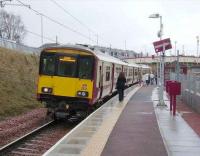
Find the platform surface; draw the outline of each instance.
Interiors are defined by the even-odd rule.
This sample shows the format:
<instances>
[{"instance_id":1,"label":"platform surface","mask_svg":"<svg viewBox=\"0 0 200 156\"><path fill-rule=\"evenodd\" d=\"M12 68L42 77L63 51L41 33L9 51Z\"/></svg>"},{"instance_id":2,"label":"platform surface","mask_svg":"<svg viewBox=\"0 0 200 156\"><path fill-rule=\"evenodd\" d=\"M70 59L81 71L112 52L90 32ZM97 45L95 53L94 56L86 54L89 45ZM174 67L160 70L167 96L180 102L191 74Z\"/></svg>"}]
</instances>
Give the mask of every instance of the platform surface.
<instances>
[{"instance_id":1,"label":"platform surface","mask_svg":"<svg viewBox=\"0 0 200 156\"><path fill-rule=\"evenodd\" d=\"M108 156L112 155L117 156L194 156L200 156L200 138L182 117L182 114L177 113L174 117L169 110L169 101L165 93L164 98L166 106L158 106L158 88L154 86L145 87L133 87L126 92L126 96L123 102L119 104L117 96L114 98L99 110L98 110L79 125L71 132L64 137L48 151L43 155L72 156Z\"/></svg>"},{"instance_id":2,"label":"platform surface","mask_svg":"<svg viewBox=\"0 0 200 156\"><path fill-rule=\"evenodd\" d=\"M102 153L102 156L107 156L111 155L120 156L167 156L167 152L164 145L163 140L161 136L157 122L156 116L154 110L152 98L152 93L153 87L147 86L149 87L144 87L139 90L129 101L119 119L114 128Z\"/></svg>"}]
</instances>

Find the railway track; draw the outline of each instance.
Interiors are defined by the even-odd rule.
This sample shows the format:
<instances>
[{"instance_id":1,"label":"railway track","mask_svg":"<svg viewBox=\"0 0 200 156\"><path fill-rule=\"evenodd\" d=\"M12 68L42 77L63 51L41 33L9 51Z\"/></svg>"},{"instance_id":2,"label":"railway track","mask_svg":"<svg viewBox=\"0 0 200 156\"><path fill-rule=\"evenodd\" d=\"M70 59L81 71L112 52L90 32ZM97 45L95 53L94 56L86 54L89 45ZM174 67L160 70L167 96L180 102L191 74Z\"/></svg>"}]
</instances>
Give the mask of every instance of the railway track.
<instances>
[{"instance_id":1,"label":"railway track","mask_svg":"<svg viewBox=\"0 0 200 156\"><path fill-rule=\"evenodd\" d=\"M71 129L77 125L77 123L81 121L82 119L78 120L78 116L73 116L66 122L67 121L61 122L51 121L40 127L25 135L6 145L0 148L0 156L40 156L43 154L51 147L61 138L68 133ZM118 93L114 93L113 95L109 97L104 99L99 107L101 107L104 103L117 94Z\"/></svg>"},{"instance_id":2,"label":"railway track","mask_svg":"<svg viewBox=\"0 0 200 156\"><path fill-rule=\"evenodd\" d=\"M61 138L65 135L83 119L78 116L74 115L76 116L71 116L68 120L56 122L57 121L53 120L36 129L8 144L0 148L0 156L40 156L43 154L51 147ZM112 97L110 97L104 99L99 107L104 103ZM89 112L92 113L92 112L93 111Z\"/></svg>"},{"instance_id":3,"label":"railway track","mask_svg":"<svg viewBox=\"0 0 200 156\"><path fill-rule=\"evenodd\" d=\"M40 156L45 152L52 146L61 138L72 129L75 125L64 122L62 123L58 123L54 121L50 121L44 125L21 137L14 141L0 148L0 155L5 156Z\"/></svg>"}]
</instances>

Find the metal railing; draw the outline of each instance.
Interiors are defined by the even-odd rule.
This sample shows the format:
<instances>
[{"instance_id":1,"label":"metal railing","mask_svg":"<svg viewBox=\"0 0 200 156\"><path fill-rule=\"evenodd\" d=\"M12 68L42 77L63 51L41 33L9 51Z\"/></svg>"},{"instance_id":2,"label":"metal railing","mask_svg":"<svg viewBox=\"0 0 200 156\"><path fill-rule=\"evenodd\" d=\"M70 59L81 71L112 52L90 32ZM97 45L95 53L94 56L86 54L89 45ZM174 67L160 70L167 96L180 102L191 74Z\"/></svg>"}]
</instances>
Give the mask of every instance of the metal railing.
<instances>
[{"instance_id":1,"label":"metal railing","mask_svg":"<svg viewBox=\"0 0 200 156\"><path fill-rule=\"evenodd\" d=\"M35 48L20 44L17 43L13 41L1 38L0 39L0 47L1 47L14 50L21 52L30 53L37 53L35 54L39 53L39 48Z\"/></svg>"},{"instance_id":2,"label":"metal railing","mask_svg":"<svg viewBox=\"0 0 200 156\"><path fill-rule=\"evenodd\" d=\"M200 76L192 75L190 74L186 75L182 74L184 75L179 75L179 82L181 82L181 98L185 101L187 105L189 105L193 108L198 112L200 113L200 82ZM177 76L176 73L171 73L170 75L170 79L175 81Z\"/></svg>"},{"instance_id":3,"label":"metal railing","mask_svg":"<svg viewBox=\"0 0 200 156\"><path fill-rule=\"evenodd\" d=\"M179 80L181 83L181 91L188 90L190 92L194 92L195 94L199 93L200 95L200 76L197 76L189 74L187 75L182 74L180 75L179 76ZM172 80L176 80L176 76L178 76L174 73L171 73L170 78Z\"/></svg>"}]
</instances>

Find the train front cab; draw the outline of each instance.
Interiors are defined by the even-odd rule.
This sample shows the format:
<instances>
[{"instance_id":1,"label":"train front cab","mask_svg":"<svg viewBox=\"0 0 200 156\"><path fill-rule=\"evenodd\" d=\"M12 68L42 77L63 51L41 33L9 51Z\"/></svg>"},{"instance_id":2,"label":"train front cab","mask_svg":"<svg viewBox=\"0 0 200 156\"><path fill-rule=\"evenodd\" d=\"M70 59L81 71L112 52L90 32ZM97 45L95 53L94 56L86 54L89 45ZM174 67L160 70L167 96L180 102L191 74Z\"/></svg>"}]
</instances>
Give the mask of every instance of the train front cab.
<instances>
[{"instance_id":1,"label":"train front cab","mask_svg":"<svg viewBox=\"0 0 200 156\"><path fill-rule=\"evenodd\" d=\"M62 115L66 116L76 112L74 111L80 111L84 112L89 107L93 94L93 89L95 73L95 58L91 53L76 50L66 49L48 49L43 51L42 51L40 59L39 76L37 94L38 92L38 100L45 102L46 107L48 108L48 112L53 113L58 112Z\"/></svg>"}]
</instances>

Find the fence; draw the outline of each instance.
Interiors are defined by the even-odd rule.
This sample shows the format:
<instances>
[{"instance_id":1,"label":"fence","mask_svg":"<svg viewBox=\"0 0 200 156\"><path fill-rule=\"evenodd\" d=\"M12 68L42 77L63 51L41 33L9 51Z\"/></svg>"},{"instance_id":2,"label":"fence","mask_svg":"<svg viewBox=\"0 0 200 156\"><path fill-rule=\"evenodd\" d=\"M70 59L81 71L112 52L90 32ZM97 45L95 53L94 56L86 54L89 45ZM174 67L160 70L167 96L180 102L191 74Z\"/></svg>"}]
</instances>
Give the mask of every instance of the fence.
<instances>
[{"instance_id":1,"label":"fence","mask_svg":"<svg viewBox=\"0 0 200 156\"><path fill-rule=\"evenodd\" d=\"M13 41L8 40L6 39L0 38L0 47L5 47L3 48L11 49L22 52L29 53L37 53L35 54L39 53L39 48L35 48L26 46L21 44L16 43Z\"/></svg>"},{"instance_id":2,"label":"fence","mask_svg":"<svg viewBox=\"0 0 200 156\"><path fill-rule=\"evenodd\" d=\"M179 80L181 83L181 98L189 105L198 112L200 113L200 101L200 76L197 76L189 74L187 75L181 75L179 76ZM172 80L176 80L176 75L175 73L171 73L170 75L170 79Z\"/></svg>"}]
</instances>

